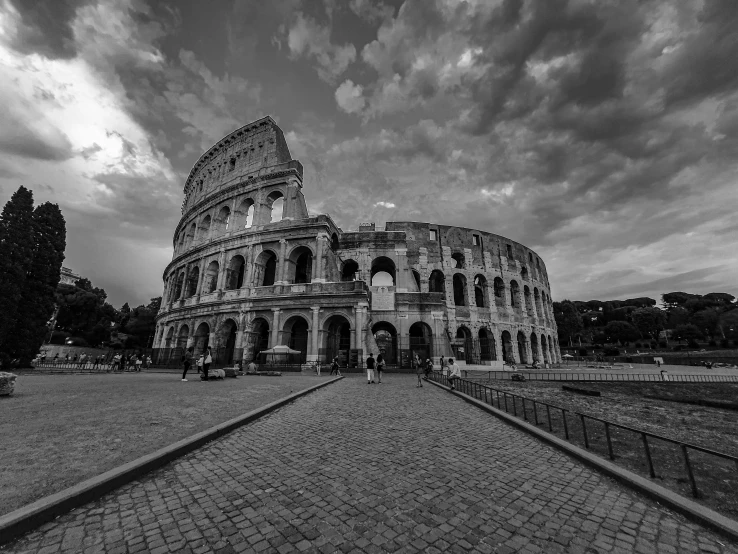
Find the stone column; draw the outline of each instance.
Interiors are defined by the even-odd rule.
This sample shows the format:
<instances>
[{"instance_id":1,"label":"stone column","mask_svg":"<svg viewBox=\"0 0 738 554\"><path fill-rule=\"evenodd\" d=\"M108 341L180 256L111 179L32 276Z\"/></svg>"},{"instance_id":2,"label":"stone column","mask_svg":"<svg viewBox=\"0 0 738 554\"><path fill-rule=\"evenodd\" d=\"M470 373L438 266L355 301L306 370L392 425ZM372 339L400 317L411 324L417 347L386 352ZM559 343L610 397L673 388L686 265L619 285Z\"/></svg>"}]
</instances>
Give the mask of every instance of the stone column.
<instances>
[{"instance_id":1,"label":"stone column","mask_svg":"<svg viewBox=\"0 0 738 554\"><path fill-rule=\"evenodd\" d=\"M219 256L218 262L219 266L219 272L217 281L216 290L223 290L225 285L224 281L227 274L227 270L225 266L225 250L221 250Z\"/></svg>"},{"instance_id":2,"label":"stone column","mask_svg":"<svg viewBox=\"0 0 738 554\"><path fill-rule=\"evenodd\" d=\"M367 307L367 303L358 303L356 310L356 348L363 350L364 348L364 313ZM366 355L366 351L362 354Z\"/></svg>"},{"instance_id":3,"label":"stone column","mask_svg":"<svg viewBox=\"0 0 738 554\"><path fill-rule=\"evenodd\" d=\"M321 234L316 237L316 254L314 266L314 270L311 282L324 282L323 260L324 238Z\"/></svg>"},{"instance_id":4,"label":"stone column","mask_svg":"<svg viewBox=\"0 0 738 554\"><path fill-rule=\"evenodd\" d=\"M319 358L319 320L320 306L311 307L312 313L311 343L311 352L306 359L309 361L317 361Z\"/></svg>"},{"instance_id":5,"label":"stone column","mask_svg":"<svg viewBox=\"0 0 738 554\"><path fill-rule=\"evenodd\" d=\"M526 337L525 344L526 351L526 355L529 364L532 363L533 359L532 345L531 344L530 337Z\"/></svg>"},{"instance_id":6,"label":"stone column","mask_svg":"<svg viewBox=\"0 0 738 554\"><path fill-rule=\"evenodd\" d=\"M397 276L395 284L397 292L407 292L408 288L407 282L408 278L407 257L407 248L394 249L397 259Z\"/></svg>"},{"instance_id":7,"label":"stone column","mask_svg":"<svg viewBox=\"0 0 738 554\"><path fill-rule=\"evenodd\" d=\"M501 334L496 326L492 326L490 330L494 339L494 354L497 361L503 361L503 347L501 338Z\"/></svg>"},{"instance_id":8,"label":"stone column","mask_svg":"<svg viewBox=\"0 0 738 554\"><path fill-rule=\"evenodd\" d=\"M278 345L279 335L280 314L281 310L277 308L272 309L273 315L273 320L272 327L271 331L270 344L269 348L273 348L274 346Z\"/></svg>"},{"instance_id":9,"label":"stone column","mask_svg":"<svg viewBox=\"0 0 738 554\"><path fill-rule=\"evenodd\" d=\"M538 359L539 363L544 363L545 359L543 353L542 345L540 336L541 335L537 336L537 342L536 351L537 349L536 355Z\"/></svg>"},{"instance_id":10,"label":"stone column","mask_svg":"<svg viewBox=\"0 0 738 554\"><path fill-rule=\"evenodd\" d=\"M237 228L238 223L236 213L238 197L234 197L232 204L232 206L229 223L228 228L226 232L229 235L233 233Z\"/></svg>"},{"instance_id":11,"label":"stone column","mask_svg":"<svg viewBox=\"0 0 738 554\"><path fill-rule=\"evenodd\" d=\"M185 299L186 297L187 290L188 286L188 281L190 269L191 269L189 264L185 266L184 271L184 276L182 288L181 293L179 297L179 299Z\"/></svg>"},{"instance_id":12,"label":"stone column","mask_svg":"<svg viewBox=\"0 0 738 554\"><path fill-rule=\"evenodd\" d=\"M350 349L356 349L357 335L356 320L357 322L357 310L354 306L353 310L354 316L354 323L351 328L350 335Z\"/></svg>"},{"instance_id":13,"label":"stone column","mask_svg":"<svg viewBox=\"0 0 738 554\"><path fill-rule=\"evenodd\" d=\"M200 267L200 273L198 277L197 293L199 297L199 295L203 294L204 280L206 269L206 258L201 258Z\"/></svg>"},{"instance_id":14,"label":"stone column","mask_svg":"<svg viewBox=\"0 0 738 554\"><path fill-rule=\"evenodd\" d=\"M279 265L277 269L278 273L278 278L274 284L285 284L286 264L286 253L287 239L280 239Z\"/></svg>"},{"instance_id":15,"label":"stone column","mask_svg":"<svg viewBox=\"0 0 738 554\"><path fill-rule=\"evenodd\" d=\"M253 276L255 264L255 246L251 245L248 248L248 254L247 262L246 273L244 281L244 287L253 287Z\"/></svg>"}]
</instances>

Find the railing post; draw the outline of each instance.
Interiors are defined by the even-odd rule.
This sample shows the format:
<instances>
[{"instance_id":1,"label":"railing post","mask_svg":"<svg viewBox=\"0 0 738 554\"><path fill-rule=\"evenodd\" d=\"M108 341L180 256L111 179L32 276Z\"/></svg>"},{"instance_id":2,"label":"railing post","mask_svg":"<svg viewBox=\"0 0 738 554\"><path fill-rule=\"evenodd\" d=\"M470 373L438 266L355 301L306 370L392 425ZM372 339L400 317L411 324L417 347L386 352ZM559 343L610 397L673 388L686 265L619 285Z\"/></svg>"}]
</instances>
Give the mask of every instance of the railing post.
<instances>
[{"instance_id":1,"label":"railing post","mask_svg":"<svg viewBox=\"0 0 738 554\"><path fill-rule=\"evenodd\" d=\"M589 449L589 444L584 414L579 414L581 421L583 432L584 442L586 450L587 449Z\"/></svg>"},{"instance_id":2,"label":"railing post","mask_svg":"<svg viewBox=\"0 0 738 554\"><path fill-rule=\"evenodd\" d=\"M513 404L513 408L514 416L517 417L516 404L516 399L515 401L516 395L512 395Z\"/></svg>"},{"instance_id":3,"label":"railing post","mask_svg":"<svg viewBox=\"0 0 738 554\"><path fill-rule=\"evenodd\" d=\"M655 478L655 473L648 443L646 433L641 433L643 443L649 469L649 473L652 478Z\"/></svg>"},{"instance_id":4,"label":"railing post","mask_svg":"<svg viewBox=\"0 0 738 554\"><path fill-rule=\"evenodd\" d=\"M496 390L497 400L498 408L501 408L500 397L500 391L498 390Z\"/></svg>"},{"instance_id":5,"label":"railing post","mask_svg":"<svg viewBox=\"0 0 738 554\"><path fill-rule=\"evenodd\" d=\"M533 401L534 421L536 425L538 425L537 408L537 404L535 400L533 400Z\"/></svg>"},{"instance_id":6,"label":"railing post","mask_svg":"<svg viewBox=\"0 0 738 554\"><path fill-rule=\"evenodd\" d=\"M504 403L505 407L505 412L508 413L509 413L508 409L507 398L507 393L505 392L503 392Z\"/></svg>"},{"instance_id":7,"label":"railing post","mask_svg":"<svg viewBox=\"0 0 738 554\"><path fill-rule=\"evenodd\" d=\"M684 457L685 465L691 485L693 495L695 498L699 498L699 493L688 455L687 446L684 444L680 444Z\"/></svg>"},{"instance_id":8,"label":"railing post","mask_svg":"<svg viewBox=\"0 0 738 554\"><path fill-rule=\"evenodd\" d=\"M551 418L550 407L547 403L546 405L547 417L548 421L549 431L552 432L552 423Z\"/></svg>"},{"instance_id":9,"label":"railing post","mask_svg":"<svg viewBox=\"0 0 738 554\"><path fill-rule=\"evenodd\" d=\"M615 458L612 445L608 422L604 422L605 431L608 449L608 453L611 460L614 460Z\"/></svg>"},{"instance_id":10,"label":"railing post","mask_svg":"<svg viewBox=\"0 0 738 554\"><path fill-rule=\"evenodd\" d=\"M525 397L521 397L522 403L523 417L525 421L528 421L526 407L526 401L525 403L526 398Z\"/></svg>"},{"instance_id":11,"label":"railing post","mask_svg":"<svg viewBox=\"0 0 738 554\"><path fill-rule=\"evenodd\" d=\"M562 412L563 425L564 427L565 437L568 441L569 437L568 427L566 415L566 410L562 408L561 410Z\"/></svg>"}]
</instances>

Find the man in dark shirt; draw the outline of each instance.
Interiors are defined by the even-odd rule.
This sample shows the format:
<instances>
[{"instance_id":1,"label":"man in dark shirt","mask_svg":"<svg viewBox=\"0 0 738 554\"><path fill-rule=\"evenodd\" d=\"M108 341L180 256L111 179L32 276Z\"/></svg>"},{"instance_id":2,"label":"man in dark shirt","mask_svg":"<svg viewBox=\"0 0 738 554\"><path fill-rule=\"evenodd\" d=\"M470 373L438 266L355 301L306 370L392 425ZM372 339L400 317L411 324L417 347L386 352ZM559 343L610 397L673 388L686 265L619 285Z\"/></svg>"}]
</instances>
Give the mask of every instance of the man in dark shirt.
<instances>
[{"instance_id":1,"label":"man in dark shirt","mask_svg":"<svg viewBox=\"0 0 738 554\"><path fill-rule=\"evenodd\" d=\"M193 357L193 348L191 345L186 351L184 357L184 368L182 377L182 381L187 381L186 375L191 365Z\"/></svg>"},{"instance_id":2,"label":"man in dark shirt","mask_svg":"<svg viewBox=\"0 0 738 554\"><path fill-rule=\"evenodd\" d=\"M372 353L370 353L366 361L367 370L367 374L368 384L374 384L374 376L375 360Z\"/></svg>"}]
</instances>

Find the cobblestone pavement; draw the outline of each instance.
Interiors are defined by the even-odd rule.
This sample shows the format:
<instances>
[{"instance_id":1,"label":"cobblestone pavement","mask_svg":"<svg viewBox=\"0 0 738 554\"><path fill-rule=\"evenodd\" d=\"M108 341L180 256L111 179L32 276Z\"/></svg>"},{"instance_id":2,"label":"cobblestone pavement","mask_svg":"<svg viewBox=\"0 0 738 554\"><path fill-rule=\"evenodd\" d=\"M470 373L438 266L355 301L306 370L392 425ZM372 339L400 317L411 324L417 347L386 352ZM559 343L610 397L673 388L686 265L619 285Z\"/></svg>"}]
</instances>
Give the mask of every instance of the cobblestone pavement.
<instances>
[{"instance_id":1,"label":"cobblestone pavement","mask_svg":"<svg viewBox=\"0 0 738 554\"><path fill-rule=\"evenodd\" d=\"M275 552L282 554L297 552L449 552L552 553L637 552L738 552L736 545L615 483L534 439L433 386L415 387L414 376L387 375L384 384L371 386L355 375L314 393L220 439L166 467L55 520L6 547L2 552L76 553L171 552Z\"/></svg>"}]
</instances>

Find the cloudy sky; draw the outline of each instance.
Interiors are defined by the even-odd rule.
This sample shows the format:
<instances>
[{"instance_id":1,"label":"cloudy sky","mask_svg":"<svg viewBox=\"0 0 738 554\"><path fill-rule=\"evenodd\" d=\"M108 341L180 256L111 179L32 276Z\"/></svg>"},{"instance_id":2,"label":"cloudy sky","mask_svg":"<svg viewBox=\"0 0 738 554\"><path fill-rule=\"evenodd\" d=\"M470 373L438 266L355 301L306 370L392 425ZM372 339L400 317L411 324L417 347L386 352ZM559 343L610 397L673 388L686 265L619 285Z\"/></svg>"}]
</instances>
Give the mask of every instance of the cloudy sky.
<instances>
[{"instance_id":1,"label":"cloudy sky","mask_svg":"<svg viewBox=\"0 0 738 554\"><path fill-rule=\"evenodd\" d=\"M228 132L269 113L283 129L293 156L305 164L305 193L311 213L329 213L346 231L361 221L416 220L461 225L499 233L536 249L547 263L555 299L624 298L680 290L703 293L719 290L736 294L738 218L738 3L734 0L673 1L483 0L0 0L0 201L4 204L20 183L33 189L37 202L49 200L60 204L69 225L66 265L107 290L114 305L143 303L162 293L161 275L172 254L171 236L179 217L184 179L200 154Z\"/></svg>"}]
</instances>

